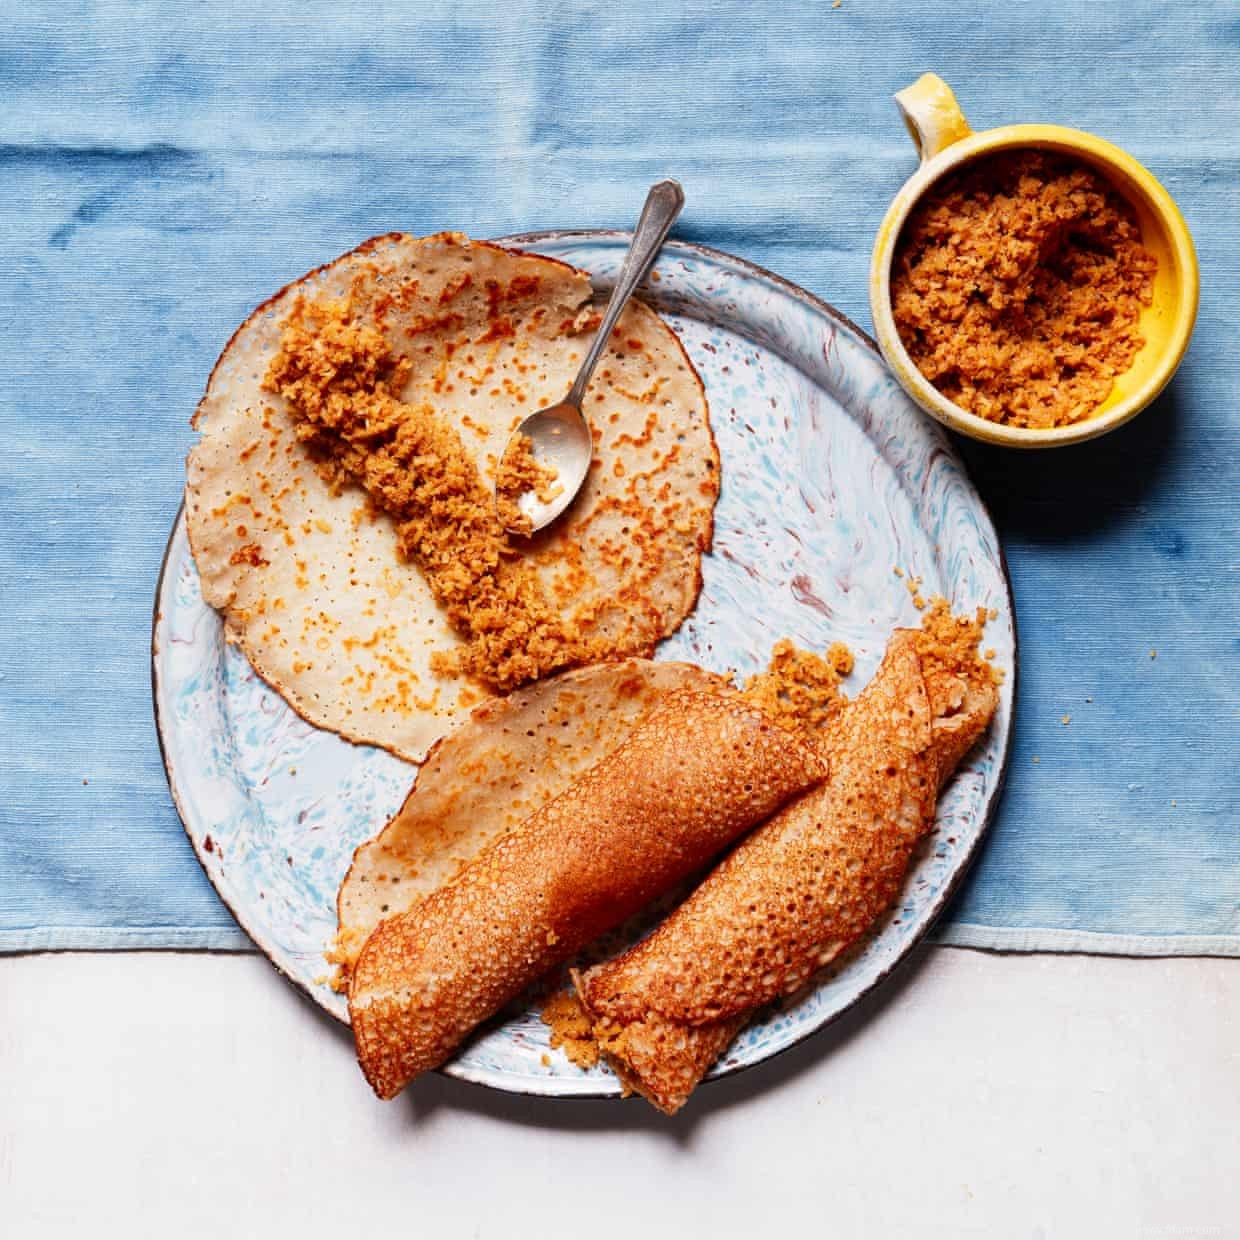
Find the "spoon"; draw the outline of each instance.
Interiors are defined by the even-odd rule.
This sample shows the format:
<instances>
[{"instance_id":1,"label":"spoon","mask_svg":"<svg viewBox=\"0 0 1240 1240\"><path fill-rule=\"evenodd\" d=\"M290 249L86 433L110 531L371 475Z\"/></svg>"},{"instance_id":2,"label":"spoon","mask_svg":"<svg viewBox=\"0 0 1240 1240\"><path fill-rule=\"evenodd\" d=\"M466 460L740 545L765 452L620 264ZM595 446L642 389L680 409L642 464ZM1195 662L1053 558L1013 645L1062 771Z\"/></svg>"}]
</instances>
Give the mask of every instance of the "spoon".
<instances>
[{"instance_id":1,"label":"spoon","mask_svg":"<svg viewBox=\"0 0 1240 1240\"><path fill-rule=\"evenodd\" d=\"M513 530L527 535L546 527L568 508L584 484L593 454L593 439L582 405L590 379L621 313L651 265L685 202L682 187L674 180L663 180L651 187L599 327L569 393L562 402L530 414L517 426L505 449L505 458L518 435L528 436L534 460L556 470L554 497L542 501L534 489L520 494L515 507L532 522L532 527Z\"/></svg>"}]
</instances>

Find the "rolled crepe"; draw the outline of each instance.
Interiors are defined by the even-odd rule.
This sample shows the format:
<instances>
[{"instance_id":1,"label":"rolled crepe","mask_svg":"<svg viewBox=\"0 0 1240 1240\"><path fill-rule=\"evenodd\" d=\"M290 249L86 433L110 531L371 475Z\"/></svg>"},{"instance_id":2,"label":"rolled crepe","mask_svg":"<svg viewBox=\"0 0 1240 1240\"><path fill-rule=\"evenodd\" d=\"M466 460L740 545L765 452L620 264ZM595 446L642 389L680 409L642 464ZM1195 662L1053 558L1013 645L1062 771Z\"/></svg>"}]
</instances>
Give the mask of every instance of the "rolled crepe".
<instances>
[{"instance_id":1,"label":"rolled crepe","mask_svg":"<svg viewBox=\"0 0 1240 1240\"><path fill-rule=\"evenodd\" d=\"M628 659L584 668L537 681L502 698L487 699L473 710L465 722L436 744L400 809L376 837L359 846L338 894L339 935L332 956L346 985L363 946L383 919L408 911L433 891L446 885L490 844L565 791L575 779L613 752L655 707L676 691L727 692L731 686L723 678L688 663Z\"/></svg>"},{"instance_id":2,"label":"rolled crepe","mask_svg":"<svg viewBox=\"0 0 1240 1240\"><path fill-rule=\"evenodd\" d=\"M826 745L831 771L828 781L797 799L743 841L653 934L623 954L576 977L577 988L604 1051L622 1079L666 1113L675 1112L758 1007L796 990L858 939L897 896L915 846L933 822L938 789L989 722L998 700L989 665L941 646L922 632L897 631L872 682L844 711Z\"/></svg>"},{"instance_id":3,"label":"rolled crepe","mask_svg":"<svg viewBox=\"0 0 1240 1240\"><path fill-rule=\"evenodd\" d=\"M554 799L475 856L453 879L406 912L382 921L367 941L353 970L349 1001L360 1066L379 1097L392 1098L416 1075L443 1062L472 1029L543 974L706 862L734 839L827 774L824 758L736 695L684 692L671 695L630 732L626 740Z\"/></svg>"}]
</instances>

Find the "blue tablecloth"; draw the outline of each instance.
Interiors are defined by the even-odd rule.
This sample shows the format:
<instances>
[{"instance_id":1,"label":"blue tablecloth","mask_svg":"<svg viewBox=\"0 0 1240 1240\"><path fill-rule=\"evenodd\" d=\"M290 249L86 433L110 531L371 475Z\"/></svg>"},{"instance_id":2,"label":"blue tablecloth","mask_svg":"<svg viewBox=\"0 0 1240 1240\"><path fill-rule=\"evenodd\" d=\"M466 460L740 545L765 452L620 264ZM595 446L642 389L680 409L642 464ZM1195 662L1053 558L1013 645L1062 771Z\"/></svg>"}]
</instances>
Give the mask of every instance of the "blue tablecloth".
<instances>
[{"instance_id":1,"label":"blue tablecloth","mask_svg":"<svg viewBox=\"0 0 1240 1240\"><path fill-rule=\"evenodd\" d=\"M1234 3L893 3L877 0L762 5L743 0L631 5L445 0L406 6L158 5L115 1L34 8L9 2L0 34L1 281L0 516L0 947L242 946L246 941L201 875L169 799L150 714L148 647L152 591L181 488L191 413L218 350L251 307L290 279L381 231L460 228L478 237L551 226L629 226L647 183L668 172L683 180L689 204L676 234L754 259L816 292L868 327L866 268L876 222L915 161L889 95L928 68L952 81L975 127L1039 119L1093 130L1132 150L1176 195L1196 237L1204 280L1198 329L1186 362L1165 397L1129 427L1083 448L1027 455L960 445L1006 541L1022 634L1021 692L1009 785L988 847L939 932L946 941L1003 947L1240 954L1240 395L1235 317L1226 307L1240 287L1240 11Z\"/></svg>"}]
</instances>

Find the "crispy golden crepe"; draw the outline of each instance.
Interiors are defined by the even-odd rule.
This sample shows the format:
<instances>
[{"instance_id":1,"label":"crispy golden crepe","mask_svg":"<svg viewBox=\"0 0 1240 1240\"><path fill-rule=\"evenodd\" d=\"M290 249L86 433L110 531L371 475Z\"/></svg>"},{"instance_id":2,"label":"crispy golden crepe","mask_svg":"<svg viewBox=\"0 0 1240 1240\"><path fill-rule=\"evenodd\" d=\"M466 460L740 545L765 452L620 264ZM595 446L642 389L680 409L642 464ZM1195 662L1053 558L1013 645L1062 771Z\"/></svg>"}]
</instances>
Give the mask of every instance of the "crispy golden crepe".
<instances>
[{"instance_id":1,"label":"crispy golden crepe","mask_svg":"<svg viewBox=\"0 0 1240 1240\"><path fill-rule=\"evenodd\" d=\"M383 918L403 912L451 879L487 845L564 791L577 776L610 754L665 695L677 690L728 692L728 681L693 664L630 659L563 673L478 705L461 726L435 744L403 806L375 838L359 846L337 897L339 928L336 957L346 981L366 940Z\"/></svg>"},{"instance_id":2,"label":"crispy golden crepe","mask_svg":"<svg viewBox=\"0 0 1240 1240\"><path fill-rule=\"evenodd\" d=\"M407 407L427 410L458 439L487 495L509 434L525 414L563 399L597 322L588 275L563 263L446 233L423 239L394 234L374 239L281 291L246 320L220 356L193 422L202 435L187 461L186 523L206 602L222 611L227 640L238 643L257 672L309 722L417 761L488 691L442 667L464 644L416 564L400 559L394 522L372 511L359 487L332 485L300 440L285 397L269 389L268 372L281 350L286 325L299 304L347 304L351 322L379 333L400 363L401 387L390 394ZM701 586L700 557L710 546L719 472L704 390L675 333L649 308L634 301L625 313L585 400L599 452L578 501L550 530L505 549L527 566L553 613L572 634L604 640L610 655L648 655L691 611Z\"/></svg>"},{"instance_id":3,"label":"crispy golden crepe","mask_svg":"<svg viewBox=\"0 0 1240 1240\"><path fill-rule=\"evenodd\" d=\"M481 851L452 881L427 895L408 912L381 921L357 960L350 989L350 1013L362 1070L380 1097L393 1098L416 1075L443 1062L472 1029L543 974L699 867L740 834L826 775L824 758L735 694L682 691L671 694L636 726L620 746L573 781L563 793Z\"/></svg>"},{"instance_id":4,"label":"crispy golden crepe","mask_svg":"<svg viewBox=\"0 0 1240 1240\"><path fill-rule=\"evenodd\" d=\"M923 632L896 631L874 680L843 712L825 747L832 772L828 781L797 799L743 841L654 933L627 952L576 977L578 991L594 1023L595 1034L621 1078L666 1113L674 1113L756 1009L803 986L817 971L858 940L899 893L915 846L933 822L938 789L989 722L998 702L992 671L978 659L962 660Z\"/></svg>"}]
</instances>

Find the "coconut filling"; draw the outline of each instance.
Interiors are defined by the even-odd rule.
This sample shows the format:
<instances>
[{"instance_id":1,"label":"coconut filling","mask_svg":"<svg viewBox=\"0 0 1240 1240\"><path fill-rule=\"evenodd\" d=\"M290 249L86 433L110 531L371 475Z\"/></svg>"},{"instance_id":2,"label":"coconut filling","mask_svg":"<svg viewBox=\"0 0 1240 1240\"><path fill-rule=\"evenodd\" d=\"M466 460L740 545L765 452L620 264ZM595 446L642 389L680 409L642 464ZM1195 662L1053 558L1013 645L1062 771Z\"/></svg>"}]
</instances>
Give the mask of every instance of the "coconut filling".
<instances>
[{"instance_id":1,"label":"coconut filling","mask_svg":"<svg viewBox=\"0 0 1240 1240\"><path fill-rule=\"evenodd\" d=\"M413 405L398 399L411 374L410 359L396 354L381 331L354 319L349 301L297 302L284 324L280 350L268 369L263 388L283 398L300 440L310 452L322 476L337 490L350 483L363 487L371 505L395 521L399 554L419 569L464 646L434 654L431 667L438 675L473 677L501 693L574 665L625 655L645 644L585 633L555 610L497 515L494 498L456 431L425 404ZM515 485L543 488L550 482L531 457L523 469L517 461L512 470Z\"/></svg>"}]
</instances>

